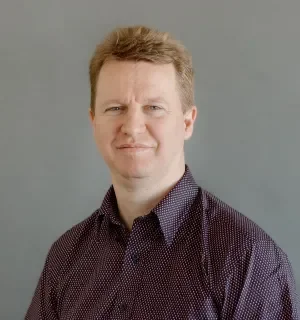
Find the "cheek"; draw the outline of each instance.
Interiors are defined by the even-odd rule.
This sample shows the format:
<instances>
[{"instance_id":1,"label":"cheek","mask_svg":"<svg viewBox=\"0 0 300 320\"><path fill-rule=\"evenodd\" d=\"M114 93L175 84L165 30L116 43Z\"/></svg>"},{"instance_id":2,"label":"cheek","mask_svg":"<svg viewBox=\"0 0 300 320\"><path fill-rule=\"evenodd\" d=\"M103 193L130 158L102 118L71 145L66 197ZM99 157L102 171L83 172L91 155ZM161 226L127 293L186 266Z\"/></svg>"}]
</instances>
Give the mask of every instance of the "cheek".
<instances>
[{"instance_id":1,"label":"cheek","mask_svg":"<svg viewBox=\"0 0 300 320\"><path fill-rule=\"evenodd\" d=\"M100 150L106 150L112 140L112 134L110 130L106 127L105 128L100 126L100 124L99 124L95 131L95 137L97 145Z\"/></svg>"},{"instance_id":2,"label":"cheek","mask_svg":"<svg viewBox=\"0 0 300 320\"><path fill-rule=\"evenodd\" d=\"M172 121L167 125L165 130L170 139L176 140L180 139L181 141L183 138L184 132L184 128L182 119L178 117L176 117L172 119Z\"/></svg>"},{"instance_id":3,"label":"cheek","mask_svg":"<svg viewBox=\"0 0 300 320\"><path fill-rule=\"evenodd\" d=\"M158 142L161 148L161 152L163 152L169 150L178 150L182 146L184 139L184 131L183 127L179 122L173 121L170 123L165 123L158 126L157 125L154 131L153 130L153 135Z\"/></svg>"}]
</instances>

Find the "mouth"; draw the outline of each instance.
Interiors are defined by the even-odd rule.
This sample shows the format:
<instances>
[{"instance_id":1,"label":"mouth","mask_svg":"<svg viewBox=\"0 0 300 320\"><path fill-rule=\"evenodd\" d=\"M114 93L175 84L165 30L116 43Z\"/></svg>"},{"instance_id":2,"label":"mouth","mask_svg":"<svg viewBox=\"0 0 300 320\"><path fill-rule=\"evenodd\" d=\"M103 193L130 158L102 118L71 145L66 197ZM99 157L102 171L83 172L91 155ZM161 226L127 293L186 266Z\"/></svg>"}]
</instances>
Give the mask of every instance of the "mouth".
<instances>
[{"instance_id":1,"label":"mouth","mask_svg":"<svg viewBox=\"0 0 300 320\"><path fill-rule=\"evenodd\" d=\"M137 153L146 152L150 150L151 149L153 148L147 147L121 147L123 148L119 148L118 150L125 153Z\"/></svg>"},{"instance_id":2,"label":"mouth","mask_svg":"<svg viewBox=\"0 0 300 320\"><path fill-rule=\"evenodd\" d=\"M150 146L145 144L135 143L133 144L123 144L117 147L120 148L149 148Z\"/></svg>"}]
</instances>

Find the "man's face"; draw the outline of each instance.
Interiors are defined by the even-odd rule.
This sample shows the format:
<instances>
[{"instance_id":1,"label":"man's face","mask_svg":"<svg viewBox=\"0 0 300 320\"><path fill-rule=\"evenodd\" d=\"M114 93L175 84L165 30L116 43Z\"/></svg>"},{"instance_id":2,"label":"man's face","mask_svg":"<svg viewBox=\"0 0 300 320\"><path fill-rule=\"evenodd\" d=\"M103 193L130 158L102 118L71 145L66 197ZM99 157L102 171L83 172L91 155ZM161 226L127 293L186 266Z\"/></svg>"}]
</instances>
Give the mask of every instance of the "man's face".
<instances>
[{"instance_id":1,"label":"man's face","mask_svg":"<svg viewBox=\"0 0 300 320\"><path fill-rule=\"evenodd\" d=\"M99 150L113 175L120 175L127 178L162 177L174 163L180 163L183 156L184 140L189 139L192 134L193 126L197 111L195 106L184 116L176 81L175 69L172 64L158 65L146 62L116 61L107 61L101 69L97 85L97 91L94 116L90 112L90 117L93 126L95 139ZM125 144L135 145L140 144L146 146L141 148L130 148L121 146Z\"/></svg>"}]
</instances>

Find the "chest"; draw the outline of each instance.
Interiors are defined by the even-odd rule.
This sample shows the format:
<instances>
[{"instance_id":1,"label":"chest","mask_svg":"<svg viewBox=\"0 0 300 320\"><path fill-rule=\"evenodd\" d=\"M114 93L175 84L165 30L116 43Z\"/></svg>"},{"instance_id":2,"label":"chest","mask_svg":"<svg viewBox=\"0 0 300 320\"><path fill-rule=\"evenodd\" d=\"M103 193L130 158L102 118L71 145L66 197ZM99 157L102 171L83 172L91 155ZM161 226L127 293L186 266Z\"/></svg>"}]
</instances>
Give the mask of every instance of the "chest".
<instances>
[{"instance_id":1,"label":"chest","mask_svg":"<svg viewBox=\"0 0 300 320\"><path fill-rule=\"evenodd\" d=\"M155 246L153 242L137 246L132 246L129 242L126 246L109 244L105 246L93 245L78 262L73 265L65 277L61 279L58 295L58 312L61 320L92 319L172 319L217 319L218 308L211 294L207 277L202 267L201 256L197 251L189 250L184 244L167 249L162 242L157 242Z\"/></svg>"}]
</instances>

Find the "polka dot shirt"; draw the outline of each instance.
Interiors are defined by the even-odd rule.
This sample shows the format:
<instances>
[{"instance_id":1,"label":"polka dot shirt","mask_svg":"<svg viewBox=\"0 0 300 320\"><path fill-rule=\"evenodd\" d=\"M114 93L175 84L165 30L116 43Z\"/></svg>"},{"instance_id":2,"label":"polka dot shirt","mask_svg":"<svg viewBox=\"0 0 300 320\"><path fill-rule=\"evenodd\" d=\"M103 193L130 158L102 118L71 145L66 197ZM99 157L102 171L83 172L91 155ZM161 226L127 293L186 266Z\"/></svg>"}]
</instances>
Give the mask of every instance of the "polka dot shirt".
<instances>
[{"instance_id":1,"label":"polka dot shirt","mask_svg":"<svg viewBox=\"0 0 300 320\"><path fill-rule=\"evenodd\" d=\"M100 208L82 222L74 226L53 243L48 253L43 270L29 307L25 316L26 320L48 320L111 319L116 320L195 319L264 319L277 320L300 319L292 267L286 255L274 241L257 225L249 219L197 185L187 165L184 175L172 189L149 214L136 218L130 231L126 228L119 217L116 197L113 186L110 187Z\"/></svg>"}]
</instances>

